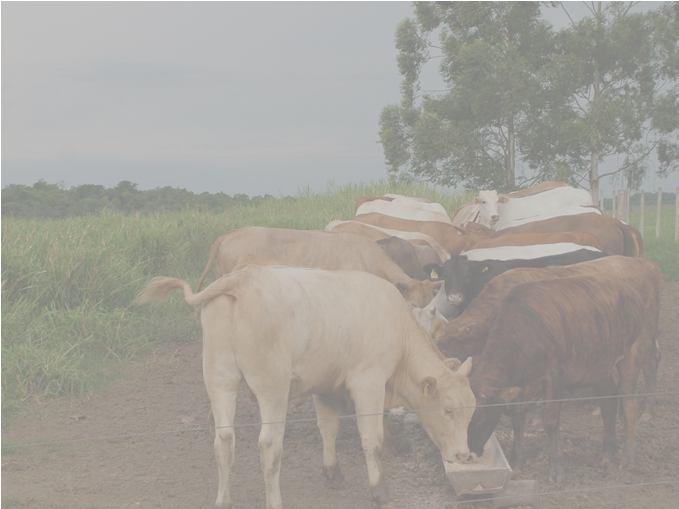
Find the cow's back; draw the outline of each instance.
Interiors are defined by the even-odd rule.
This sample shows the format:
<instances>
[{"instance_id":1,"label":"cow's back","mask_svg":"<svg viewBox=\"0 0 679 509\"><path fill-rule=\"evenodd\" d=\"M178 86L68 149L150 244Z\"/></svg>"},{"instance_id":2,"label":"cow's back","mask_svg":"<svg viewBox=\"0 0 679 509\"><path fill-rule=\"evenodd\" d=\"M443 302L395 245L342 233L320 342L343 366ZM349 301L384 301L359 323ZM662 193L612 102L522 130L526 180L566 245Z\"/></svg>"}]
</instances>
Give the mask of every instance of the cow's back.
<instances>
[{"instance_id":1,"label":"cow's back","mask_svg":"<svg viewBox=\"0 0 679 509\"><path fill-rule=\"evenodd\" d=\"M607 255L626 255L624 237L619 221L609 217L594 213L588 212L532 222L523 225L505 229L494 234L493 238L503 235L526 234L539 234L561 232L575 232L586 233L597 238L601 248Z\"/></svg>"},{"instance_id":2,"label":"cow's back","mask_svg":"<svg viewBox=\"0 0 679 509\"><path fill-rule=\"evenodd\" d=\"M638 338L647 344L654 339L643 332L653 330L657 324L657 316L660 273L653 263L641 258L628 259L625 277L600 263L598 269L587 274L520 284L512 289L503 301L479 361L478 371L486 369L492 378L493 371L500 370L517 385L522 385L520 378L544 376L539 370L547 370L550 376L569 386L596 382L611 376L616 363Z\"/></svg>"},{"instance_id":3,"label":"cow's back","mask_svg":"<svg viewBox=\"0 0 679 509\"><path fill-rule=\"evenodd\" d=\"M232 232L225 237L225 242L221 243L219 262L223 274L248 264L271 265L284 265L331 270L365 270L371 272L376 266L389 264L390 260L374 242L362 236L350 233L334 233L311 230L300 230L259 227L247 227Z\"/></svg>"},{"instance_id":4,"label":"cow's back","mask_svg":"<svg viewBox=\"0 0 679 509\"><path fill-rule=\"evenodd\" d=\"M372 213L355 216L355 220L384 228L403 231L423 233L433 238L450 254L456 254L472 245L483 234L471 233L467 233L459 228L453 226L442 222L426 221L416 221L412 220L395 218L379 213Z\"/></svg>"},{"instance_id":5,"label":"cow's back","mask_svg":"<svg viewBox=\"0 0 679 509\"><path fill-rule=\"evenodd\" d=\"M492 279L472 301L461 315L438 329L435 339L443 354L462 357L479 354L485 346L492 326L508 294L517 287L527 283L578 276L586 278L604 273L617 275L616 279L632 285L651 286L646 288L646 292L653 293L652 289L659 286L657 269L655 272L648 261L620 256L612 256L568 266L540 268L520 268L512 269ZM648 301L647 312L652 313L658 308L658 299L657 295Z\"/></svg>"},{"instance_id":6,"label":"cow's back","mask_svg":"<svg viewBox=\"0 0 679 509\"><path fill-rule=\"evenodd\" d=\"M274 266L249 266L241 270L248 275L242 278L238 286L229 290L232 300L215 300L219 316L228 320L226 340L237 354L238 358L254 372L261 356L274 355L283 369L290 369L305 385L295 390L333 390L335 384L340 384L349 370L361 369L361 366L380 366L388 373L393 372L404 351L409 335L419 333L406 303L393 285L371 274L354 271L332 271ZM202 313L214 313L210 308L212 301Z\"/></svg>"},{"instance_id":7,"label":"cow's back","mask_svg":"<svg viewBox=\"0 0 679 509\"><path fill-rule=\"evenodd\" d=\"M439 222L450 224L451 221L445 209L438 203L427 203L415 199L401 198L391 198L389 199L378 199L367 201L359 205L356 211L356 216L373 213L379 213L396 218L420 221L428 221Z\"/></svg>"}]
</instances>

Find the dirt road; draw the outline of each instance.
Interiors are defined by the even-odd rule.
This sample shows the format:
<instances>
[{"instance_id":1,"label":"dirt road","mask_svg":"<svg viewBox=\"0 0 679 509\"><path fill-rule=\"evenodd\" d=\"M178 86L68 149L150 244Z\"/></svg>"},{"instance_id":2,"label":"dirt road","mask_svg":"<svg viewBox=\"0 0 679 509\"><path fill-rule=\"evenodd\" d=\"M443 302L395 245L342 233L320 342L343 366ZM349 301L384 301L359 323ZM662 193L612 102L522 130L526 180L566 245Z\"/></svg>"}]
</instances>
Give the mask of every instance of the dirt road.
<instances>
[{"instance_id":1,"label":"dirt road","mask_svg":"<svg viewBox=\"0 0 679 509\"><path fill-rule=\"evenodd\" d=\"M32 404L3 424L2 506L18 508L210 508L216 493L216 468L213 456L208 404L201 378L200 345L196 338L190 342L163 345L142 361L129 365L122 377L84 399L56 399L43 404ZM667 509L679 507L679 395L659 397L655 420L641 424L639 432L639 465L634 471L606 475L598 468L602 429L599 417L592 414L592 405L566 403L561 429L567 480L560 485L548 484L544 438L539 419L529 425L526 442L528 462L526 471L514 474L517 479L539 479L541 492L568 491L541 497L545 508L642 508ZM355 422L344 421L338 440L338 455L345 477L345 486L336 490L326 486L321 471L321 443L309 402L289 412L281 480L283 496L287 508L323 508L354 509L373 508L368 497L366 472ZM439 454L418 425L410 424L406 431L413 444L412 451L399 455L389 453L384 463L395 508L444 508L455 499L444 476ZM232 483L235 509L265 507L257 444L258 416L256 404L244 389L238 402L236 458ZM665 284L659 340L663 354L658 391L679 391L679 283ZM636 487L629 483L651 482L674 479L677 484ZM505 421L498 434L506 450L511 436ZM12 444L39 443L37 446L16 448ZM619 487L593 491L605 485Z\"/></svg>"}]
</instances>

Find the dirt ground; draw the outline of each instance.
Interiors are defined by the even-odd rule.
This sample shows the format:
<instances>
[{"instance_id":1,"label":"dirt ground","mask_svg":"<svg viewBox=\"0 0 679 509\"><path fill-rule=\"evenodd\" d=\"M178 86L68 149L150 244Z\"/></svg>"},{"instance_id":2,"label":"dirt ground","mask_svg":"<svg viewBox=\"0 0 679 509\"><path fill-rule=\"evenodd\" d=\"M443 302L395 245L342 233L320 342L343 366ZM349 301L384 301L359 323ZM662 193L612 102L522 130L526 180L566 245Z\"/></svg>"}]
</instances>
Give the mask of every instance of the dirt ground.
<instances>
[{"instance_id":1,"label":"dirt ground","mask_svg":"<svg viewBox=\"0 0 679 509\"><path fill-rule=\"evenodd\" d=\"M208 404L201 378L200 343L196 341L163 345L142 361L129 365L123 376L87 398L53 400L43 404L32 404L3 424L2 506L20 508L210 508L216 494L216 465L213 456ZM566 403L561 424L566 480L558 485L548 483L544 435L536 413L526 437L527 468L514 474L515 479L537 479L544 508L679 508L679 395L660 396L655 419L641 424L639 431L639 464L633 471L604 474L598 466L602 429L599 417L592 414L593 406L580 403ZM338 440L339 461L345 476L345 486L334 489L326 486L321 471L321 443L309 402L289 412L281 480L283 498L287 508L324 508L355 509L372 508L368 495L366 470L354 421L344 421ZM410 453L386 453L385 470L395 508L447 508L454 502L454 493L447 483L438 453L417 423L407 425L406 435L414 444ZM263 482L259 465L257 406L245 390L238 403L236 456L232 484L235 509L264 507ZM679 283L667 283L664 288L659 341L663 354L658 391L679 391ZM497 433L506 451L511 437L505 422ZM634 486L630 483L664 481L675 480L673 485ZM479 508L482 504L464 504L459 507ZM33 446L16 448L11 445L28 443Z\"/></svg>"}]
</instances>

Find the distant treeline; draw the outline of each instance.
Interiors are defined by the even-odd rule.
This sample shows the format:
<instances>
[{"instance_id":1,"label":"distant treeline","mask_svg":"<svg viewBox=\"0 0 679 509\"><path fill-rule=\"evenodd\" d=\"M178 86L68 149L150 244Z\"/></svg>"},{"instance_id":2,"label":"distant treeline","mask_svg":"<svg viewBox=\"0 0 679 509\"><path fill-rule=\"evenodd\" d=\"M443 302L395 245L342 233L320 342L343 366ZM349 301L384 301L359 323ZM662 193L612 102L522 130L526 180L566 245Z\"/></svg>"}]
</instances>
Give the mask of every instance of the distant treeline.
<instances>
[{"instance_id":1,"label":"distant treeline","mask_svg":"<svg viewBox=\"0 0 679 509\"><path fill-rule=\"evenodd\" d=\"M128 214L176 211L189 208L193 210L218 212L230 207L257 203L274 197L268 195L251 197L242 193L229 195L222 192L210 193L194 193L185 189L166 186L149 190L138 190L137 184L127 181L122 181L112 188L89 184L67 188L58 184L51 184L41 180L31 186L21 185L10 185L2 189L2 216L8 216L30 218L58 218L96 214L106 210Z\"/></svg>"}]
</instances>

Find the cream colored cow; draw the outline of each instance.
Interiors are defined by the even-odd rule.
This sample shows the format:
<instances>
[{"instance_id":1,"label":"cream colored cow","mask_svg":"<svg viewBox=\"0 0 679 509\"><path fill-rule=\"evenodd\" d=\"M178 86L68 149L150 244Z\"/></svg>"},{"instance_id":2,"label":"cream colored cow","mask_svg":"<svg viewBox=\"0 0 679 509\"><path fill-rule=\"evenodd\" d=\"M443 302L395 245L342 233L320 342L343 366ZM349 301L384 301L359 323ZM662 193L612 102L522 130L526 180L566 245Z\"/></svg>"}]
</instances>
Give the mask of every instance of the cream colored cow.
<instances>
[{"instance_id":1,"label":"cream colored cow","mask_svg":"<svg viewBox=\"0 0 679 509\"><path fill-rule=\"evenodd\" d=\"M354 271L337 271L267 266L249 266L219 279L196 295L185 281L172 278L155 278L138 297L137 302L161 299L174 289L182 289L187 303L199 308L203 334L203 375L214 418L216 434L214 443L219 475L217 507L231 507L230 474L234 456L235 431L234 418L240 381L244 379L258 401L262 425L259 440L268 509L280 509L282 505L279 481L288 398L313 393L318 425L322 437L324 472L331 478L339 474L335 445L343 403L348 397L353 401L373 498L380 504L388 500L379 458L383 440L383 413L386 408L405 406L416 410L423 425L447 463L468 461L467 428L474 410L475 399L468 382L471 359L454 371L450 369L427 335L415 321L407 305L396 289L386 281L371 274Z\"/></svg>"}]
</instances>

